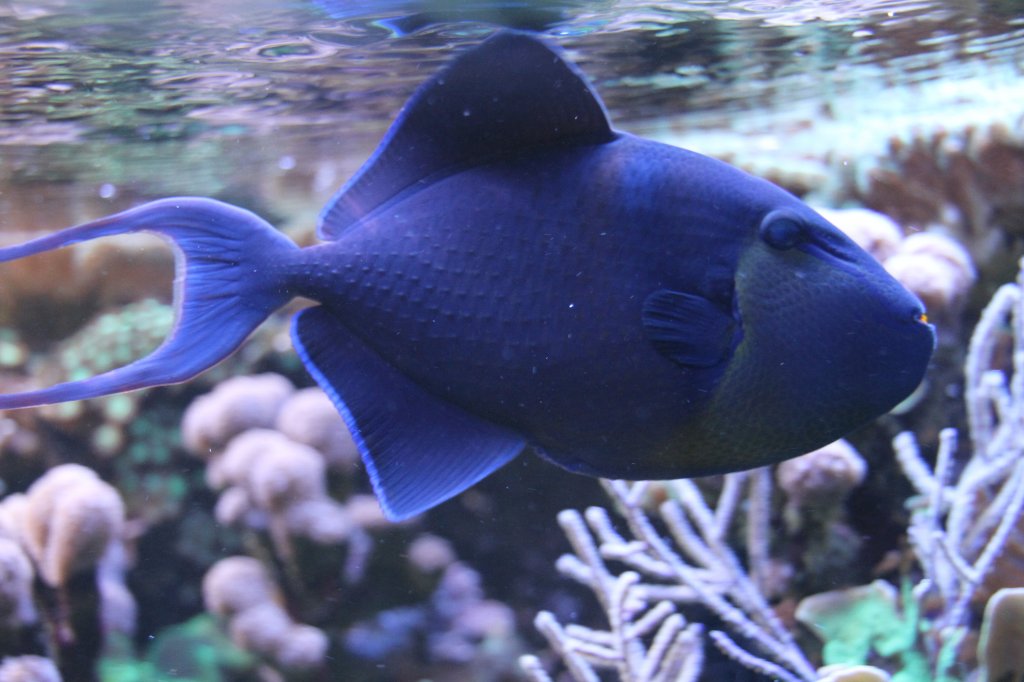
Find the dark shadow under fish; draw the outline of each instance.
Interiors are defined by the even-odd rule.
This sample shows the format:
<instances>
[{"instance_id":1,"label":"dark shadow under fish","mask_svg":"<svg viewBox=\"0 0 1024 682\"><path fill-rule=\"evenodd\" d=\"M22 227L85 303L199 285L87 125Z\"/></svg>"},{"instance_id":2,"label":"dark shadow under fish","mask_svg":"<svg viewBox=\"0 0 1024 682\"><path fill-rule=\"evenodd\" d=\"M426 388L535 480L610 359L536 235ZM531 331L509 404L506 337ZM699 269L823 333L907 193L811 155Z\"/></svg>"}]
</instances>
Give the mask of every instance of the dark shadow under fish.
<instances>
[{"instance_id":1,"label":"dark shadow under fish","mask_svg":"<svg viewBox=\"0 0 1024 682\"><path fill-rule=\"evenodd\" d=\"M321 303L298 314L292 328L296 350L352 430L383 508L394 520L410 516L453 496L512 459L527 445L566 469L587 474L632 479L674 478L756 467L817 448L889 409L912 392L924 374L935 338L919 302L849 239L795 197L722 162L613 130L598 96L574 67L544 42L525 33L502 32L458 57L414 94L369 162L325 207L319 227L321 244L301 250L256 215L225 203L194 197L164 199L0 251L5 261L105 235L149 229L170 239L178 247L177 323L167 341L149 357L109 373L32 392L0 396L0 410L78 399L190 379L230 354L266 316L297 295Z\"/></svg>"}]
</instances>

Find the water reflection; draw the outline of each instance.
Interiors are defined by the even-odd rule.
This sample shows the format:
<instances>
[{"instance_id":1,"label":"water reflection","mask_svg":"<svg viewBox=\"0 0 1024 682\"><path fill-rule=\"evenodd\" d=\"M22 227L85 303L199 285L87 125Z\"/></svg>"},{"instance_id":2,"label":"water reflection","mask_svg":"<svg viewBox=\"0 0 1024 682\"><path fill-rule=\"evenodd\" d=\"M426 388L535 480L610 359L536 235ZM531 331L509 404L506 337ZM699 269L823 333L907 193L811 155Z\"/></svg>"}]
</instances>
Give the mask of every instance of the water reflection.
<instances>
[{"instance_id":1,"label":"water reflection","mask_svg":"<svg viewBox=\"0 0 1024 682\"><path fill-rule=\"evenodd\" d=\"M157 3L50 2L0 7L0 55L6 75L0 83L0 144L47 143L84 137L149 141L292 126L319 125L347 131L385 122L413 88L457 45L478 39L498 24L540 30L556 35L597 81L617 120L629 121L685 111L760 107L773 97L812 99L849 80L887 79L896 84L936 78L955 60L1011 61L1020 51L1023 29L994 3L854 2L701 2L650 4L626 2L461 3L441 2L201 2L190 0Z\"/></svg>"}]
</instances>

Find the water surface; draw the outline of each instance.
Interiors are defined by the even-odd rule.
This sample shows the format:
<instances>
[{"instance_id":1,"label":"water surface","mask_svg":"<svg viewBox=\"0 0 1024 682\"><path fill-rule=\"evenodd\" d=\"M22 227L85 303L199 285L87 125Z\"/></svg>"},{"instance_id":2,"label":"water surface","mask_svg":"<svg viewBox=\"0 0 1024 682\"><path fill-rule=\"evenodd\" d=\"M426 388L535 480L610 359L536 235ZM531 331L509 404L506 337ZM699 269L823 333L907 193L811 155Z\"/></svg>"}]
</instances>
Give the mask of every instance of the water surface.
<instances>
[{"instance_id":1,"label":"water surface","mask_svg":"<svg viewBox=\"0 0 1024 682\"><path fill-rule=\"evenodd\" d=\"M813 139L787 143L809 148L803 155L836 143L829 122L842 121L881 140L911 120L944 123L1015 117L1024 30L1019 3L1003 2L638 2L340 2L166 0L154 2L44 0L0 3L0 186L63 183L74 201L189 193L252 196L296 211L306 200L317 205L366 157L408 95L455 50L478 41L500 25L539 31L566 48L600 90L618 126L712 151L734 152L736 131L772 138L755 144L785 147L788 133L825 129ZM0 214L25 200L10 189L0 196ZM4 220L3 230L30 228Z\"/></svg>"}]
</instances>

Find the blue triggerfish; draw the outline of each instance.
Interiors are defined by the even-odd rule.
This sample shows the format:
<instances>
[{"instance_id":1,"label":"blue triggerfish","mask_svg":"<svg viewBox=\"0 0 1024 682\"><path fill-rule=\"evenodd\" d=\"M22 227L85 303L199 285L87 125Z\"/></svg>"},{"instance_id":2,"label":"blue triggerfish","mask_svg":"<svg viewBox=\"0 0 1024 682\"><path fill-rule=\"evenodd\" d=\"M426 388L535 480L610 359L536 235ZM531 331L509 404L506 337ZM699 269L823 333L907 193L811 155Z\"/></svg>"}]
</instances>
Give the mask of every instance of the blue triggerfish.
<instances>
[{"instance_id":1,"label":"blue triggerfish","mask_svg":"<svg viewBox=\"0 0 1024 682\"><path fill-rule=\"evenodd\" d=\"M317 231L323 243L301 249L255 214L215 200L193 197L163 199L0 251L0 260L11 260L105 235L152 230L177 246L176 326L161 347L140 361L92 378L0 397L0 410L79 399L187 380L225 358L271 313L298 295L318 302L293 319L293 343L308 370L335 403L357 442L377 496L390 519L403 519L451 498L529 448L574 473L637 480L696 476L756 467L816 449L892 408L913 391L923 377L935 340L921 305L868 254L796 197L725 163L613 129L597 92L557 50L527 33L501 32L457 57L413 94L371 158L323 209Z\"/></svg>"}]
</instances>

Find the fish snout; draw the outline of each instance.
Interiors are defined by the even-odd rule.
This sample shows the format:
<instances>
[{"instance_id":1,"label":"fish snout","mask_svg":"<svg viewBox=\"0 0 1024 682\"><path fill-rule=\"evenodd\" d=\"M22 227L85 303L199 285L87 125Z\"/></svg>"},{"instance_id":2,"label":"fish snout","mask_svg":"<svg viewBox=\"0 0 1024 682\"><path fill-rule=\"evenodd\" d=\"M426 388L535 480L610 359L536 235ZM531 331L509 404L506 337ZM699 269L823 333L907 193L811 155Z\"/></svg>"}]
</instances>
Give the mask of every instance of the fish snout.
<instances>
[{"instance_id":1,"label":"fish snout","mask_svg":"<svg viewBox=\"0 0 1024 682\"><path fill-rule=\"evenodd\" d=\"M936 330L929 321L925 308L919 299L896 281L892 280L883 287L887 290L882 298L881 313L876 319L880 324L874 325L877 335L874 340L875 356L882 376L889 376L885 381L889 384L894 399L899 400L912 393L923 379L936 345Z\"/></svg>"},{"instance_id":2,"label":"fish snout","mask_svg":"<svg viewBox=\"0 0 1024 682\"><path fill-rule=\"evenodd\" d=\"M929 356L935 346L936 340L936 333L934 325L930 323L926 308L919 298L893 279L889 285L895 290L896 300L893 307L896 313L895 325L902 329L909 329L909 333L916 338L927 342Z\"/></svg>"}]
</instances>

